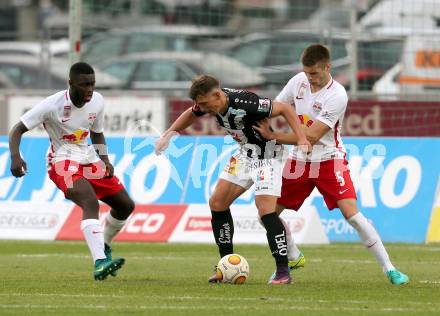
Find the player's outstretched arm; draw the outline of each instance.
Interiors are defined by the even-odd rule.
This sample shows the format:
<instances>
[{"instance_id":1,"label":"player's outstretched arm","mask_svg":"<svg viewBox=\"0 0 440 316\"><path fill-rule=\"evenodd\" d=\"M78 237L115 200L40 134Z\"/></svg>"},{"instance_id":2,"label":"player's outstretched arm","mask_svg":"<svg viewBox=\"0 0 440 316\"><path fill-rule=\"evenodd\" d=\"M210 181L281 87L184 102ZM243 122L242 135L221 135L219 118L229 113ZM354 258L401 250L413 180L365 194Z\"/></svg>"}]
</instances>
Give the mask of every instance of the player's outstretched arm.
<instances>
[{"instance_id":1,"label":"player's outstretched arm","mask_svg":"<svg viewBox=\"0 0 440 316\"><path fill-rule=\"evenodd\" d=\"M90 138L95 150L98 154L100 158L104 163L106 167L105 177L112 177L114 173L114 168L109 159L107 147L105 137L103 133L96 133L92 131L90 131Z\"/></svg>"},{"instance_id":2,"label":"player's outstretched arm","mask_svg":"<svg viewBox=\"0 0 440 316\"><path fill-rule=\"evenodd\" d=\"M189 108L180 115L176 120L161 136L155 143L155 152L158 156L160 154L168 147L170 139L179 132L190 126L195 121L196 117L193 113L191 108Z\"/></svg>"},{"instance_id":3,"label":"player's outstretched arm","mask_svg":"<svg viewBox=\"0 0 440 316\"><path fill-rule=\"evenodd\" d=\"M20 155L19 148L21 141L22 135L28 131L28 129L21 121L15 125L11 130L9 134L9 149L11 157L11 172L13 176L17 177L21 177L25 175L27 171L27 166L25 162Z\"/></svg>"}]
</instances>

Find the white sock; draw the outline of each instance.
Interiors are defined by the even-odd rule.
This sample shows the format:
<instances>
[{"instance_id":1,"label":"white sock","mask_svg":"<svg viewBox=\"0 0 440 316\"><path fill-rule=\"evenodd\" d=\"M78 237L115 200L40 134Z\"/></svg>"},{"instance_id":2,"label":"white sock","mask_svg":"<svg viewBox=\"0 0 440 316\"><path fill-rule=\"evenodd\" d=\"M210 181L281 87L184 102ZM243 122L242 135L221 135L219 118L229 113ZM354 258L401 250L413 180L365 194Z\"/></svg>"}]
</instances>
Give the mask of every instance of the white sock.
<instances>
[{"instance_id":1,"label":"white sock","mask_svg":"<svg viewBox=\"0 0 440 316\"><path fill-rule=\"evenodd\" d=\"M102 228L98 219L85 219L87 220L82 220L81 225L81 229L93 258L94 263L98 259L105 259L106 257L104 253L104 242Z\"/></svg>"},{"instance_id":2,"label":"white sock","mask_svg":"<svg viewBox=\"0 0 440 316\"><path fill-rule=\"evenodd\" d=\"M108 211L108 213L105 220L104 231L104 240L107 245L110 245L113 239L119 232L125 224L127 220L121 220L115 219Z\"/></svg>"},{"instance_id":3,"label":"white sock","mask_svg":"<svg viewBox=\"0 0 440 316\"><path fill-rule=\"evenodd\" d=\"M287 222L280 217L280 219L283 224L285 228L287 239L287 252L288 260L291 261L295 260L299 258L301 252L300 251L296 245L293 238L290 228Z\"/></svg>"},{"instance_id":4,"label":"white sock","mask_svg":"<svg viewBox=\"0 0 440 316\"><path fill-rule=\"evenodd\" d=\"M364 216L361 212L359 212L347 220L355 228L359 235L364 245L372 252L376 259L382 267L383 271L386 272L395 269L390 260L387 252L382 242L380 237L373 226Z\"/></svg>"}]
</instances>

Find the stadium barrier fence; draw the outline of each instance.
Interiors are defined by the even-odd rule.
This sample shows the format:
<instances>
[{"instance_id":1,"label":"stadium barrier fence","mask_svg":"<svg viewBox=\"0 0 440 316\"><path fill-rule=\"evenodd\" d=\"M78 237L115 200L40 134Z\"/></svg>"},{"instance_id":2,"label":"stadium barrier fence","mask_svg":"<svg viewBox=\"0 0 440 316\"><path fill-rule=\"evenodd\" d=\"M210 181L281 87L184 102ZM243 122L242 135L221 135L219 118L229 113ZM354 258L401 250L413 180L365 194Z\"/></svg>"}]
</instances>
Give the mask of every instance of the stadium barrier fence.
<instances>
[{"instance_id":1,"label":"stadium barrier fence","mask_svg":"<svg viewBox=\"0 0 440 316\"><path fill-rule=\"evenodd\" d=\"M108 137L109 152L117 174L138 206L121 235L119 240L134 241L211 242L210 219L208 200L220 172L237 146L231 137L201 137L183 136L175 138L164 155L158 156L154 154L154 137L132 137L126 134L126 137ZM357 191L359 207L378 230L384 241L421 243L438 239L438 203L434 205L439 177L440 138L362 138L346 137L345 141L352 177ZM64 199L63 193L56 188L47 175L45 157L49 144L46 137L23 137L21 152L28 165L29 174L19 179L11 177L7 137L3 135L0 139L0 239L82 239L79 229L80 210ZM358 237L354 230L343 218L339 211L327 211L320 193L316 189L298 212L286 211L285 215L298 243L357 242ZM239 198L232 208L237 228L236 243L252 243L265 242L264 230L258 222L256 209L253 204L254 193L250 190ZM103 204L102 212L109 211Z\"/></svg>"}]
</instances>

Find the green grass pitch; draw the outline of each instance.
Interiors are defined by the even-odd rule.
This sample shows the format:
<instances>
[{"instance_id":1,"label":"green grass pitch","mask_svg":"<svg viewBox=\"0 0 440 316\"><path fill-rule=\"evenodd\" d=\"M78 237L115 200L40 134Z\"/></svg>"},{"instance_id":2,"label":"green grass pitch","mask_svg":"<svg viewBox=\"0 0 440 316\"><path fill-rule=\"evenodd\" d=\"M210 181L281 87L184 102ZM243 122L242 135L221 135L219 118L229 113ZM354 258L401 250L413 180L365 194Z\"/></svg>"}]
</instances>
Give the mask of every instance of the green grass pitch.
<instances>
[{"instance_id":1,"label":"green grass pitch","mask_svg":"<svg viewBox=\"0 0 440 316\"><path fill-rule=\"evenodd\" d=\"M289 286L270 286L266 283L275 266L266 245L235 245L235 251L247 259L250 266L250 277L244 285L208 284L207 279L218 259L216 245L181 244L114 243L114 257L121 256L126 258L126 263L116 278L110 277L104 281L94 281L92 275L92 263L85 242L54 242L0 241L0 315L224 315L263 315L267 316L286 315L440 315L440 245L386 244L394 264L411 278L410 284L398 287L390 285L372 255L361 244L339 244L316 246L305 245L301 247L306 257L306 267L293 272L294 283Z\"/></svg>"}]
</instances>

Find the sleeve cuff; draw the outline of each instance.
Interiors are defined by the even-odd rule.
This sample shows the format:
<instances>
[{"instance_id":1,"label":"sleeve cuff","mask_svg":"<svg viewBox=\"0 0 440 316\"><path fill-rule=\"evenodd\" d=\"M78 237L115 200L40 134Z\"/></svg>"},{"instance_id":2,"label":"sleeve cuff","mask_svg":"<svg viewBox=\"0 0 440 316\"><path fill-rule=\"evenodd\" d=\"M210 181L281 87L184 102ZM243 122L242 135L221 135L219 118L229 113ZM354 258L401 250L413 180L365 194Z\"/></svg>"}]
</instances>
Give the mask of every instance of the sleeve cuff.
<instances>
[{"instance_id":1,"label":"sleeve cuff","mask_svg":"<svg viewBox=\"0 0 440 316\"><path fill-rule=\"evenodd\" d=\"M102 129L98 130L96 130L90 129L91 132L98 133L103 133L104 131L103 127Z\"/></svg>"},{"instance_id":2,"label":"sleeve cuff","mask_svg":"<svg viewBox=\"0 0 440 316\"><path fill-rule=\"evenodd\" d=\"M332 129L333 129L336 123L334 124L330 121L324 118L320 117L318 117L317 120L325 124L331 128Z\"/></svg>"},{"instance_id":3,"label":"sleeve cuff","mask_svg":"<svg viewBox=\"0 0 440 316\"><path fill-rule=\"evenodd\" d=\"M20 120L25 126L28 130L31 130L32 128L28 122L22 117L20 117Z\"/></svg>"}]
</instances>

